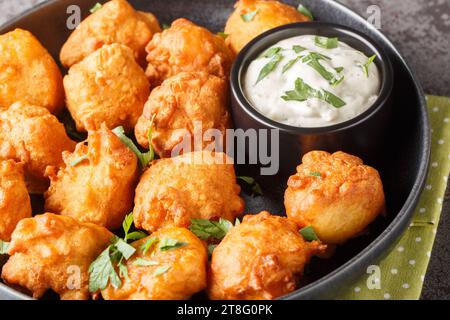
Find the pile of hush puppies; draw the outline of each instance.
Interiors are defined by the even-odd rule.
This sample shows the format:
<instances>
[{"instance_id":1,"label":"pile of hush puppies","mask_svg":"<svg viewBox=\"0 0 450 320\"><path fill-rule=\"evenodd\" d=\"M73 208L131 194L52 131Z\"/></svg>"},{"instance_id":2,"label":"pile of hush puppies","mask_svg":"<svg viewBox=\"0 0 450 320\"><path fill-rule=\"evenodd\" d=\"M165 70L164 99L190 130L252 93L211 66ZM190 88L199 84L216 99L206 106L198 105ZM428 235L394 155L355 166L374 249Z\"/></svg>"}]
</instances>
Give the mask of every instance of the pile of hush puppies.
<instances>
[{"instance_id":1,"label":"pile of hush puppies","mask_svg":"<svg viewBox=\"0 0 450 320\"><path fill-rule=\"evenodd\" d=\"M266 212L241 217L245 206L232 162L225 154L206 151L204 145L195 145L192 152L171 158L172 151L187 134L193 135L194 122L201 122L203 131L216 128L222 132L232 127L229 109L229 73L235 57L247 43L262 32L287 23L307 21L308 17L288 5L273 0L239 0L225 27L226 38L181 17L163 31L154 14L135 10L126 0L112 0L99 7L76 28L61 49L60 62L68 70L64 78L50 54L30 32L18 29L0 36L0 239L9 257L0 274L4 282L39 299L50 289L64 299L188 299L205 288L210 299L273 299L294 291L310 258L359 235L384 209L383 185L377 171L366 165L357 157L341 152L314 151L305 155L295 174L290 177L285 195L286 218ZM131 211L136 231L131 256L123 256L116 266L108 248ZM136 152L113 130L121 126L129 136L133 134L141 148L153 150L160 158L143 167ZM92 291L92 263L103 257L120 280L120 285L108 278ZM87 139L78 143L71 139L58 117L65 108L69 111L78 132L87 133ZM207 227L201 237L192 227L192 221L223 226L225 221L233 222L221 237L208 237ZM33 215L29 194L44 195L46 213ZM79 271L78 285L69 285L69 269L75 265ZM310 226L318 237L312 241L304 238L299 229ZM257 12L251 19L241 18L249 12ZM208 258L208 243L213 250Z\"/></svg>"}]
</instances>

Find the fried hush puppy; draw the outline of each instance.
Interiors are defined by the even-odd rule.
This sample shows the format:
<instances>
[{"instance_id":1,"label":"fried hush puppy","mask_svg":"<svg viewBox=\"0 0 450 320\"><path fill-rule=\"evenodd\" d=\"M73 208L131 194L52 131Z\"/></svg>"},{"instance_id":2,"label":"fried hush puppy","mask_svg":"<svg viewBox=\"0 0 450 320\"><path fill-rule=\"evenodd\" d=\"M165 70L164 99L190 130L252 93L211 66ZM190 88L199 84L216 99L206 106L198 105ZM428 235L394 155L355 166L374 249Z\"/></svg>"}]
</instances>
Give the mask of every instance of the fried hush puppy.
<instances>
[{"instance_id":1,"label":"fried hush puppy","mask_svg":"<svg viewBox=\"0 0 450 320\"><path fill-rule=\"evenodd\" d=\"M0 160L0 240L6 241L10 241L12 233L20 220L31 217L32 212L29 195L26 186L24 179L23 165L10 160L4 161Z\"/></svg>"},{"instance_id":2,"label":"fried hush puppy","mask_svg":"<svg viewBox=\"0 0 450 320\"><path fill-rule=\"evenodd\" d=\"M52 289L64 300L89 300L88 280L89 281L88 269L93 260L107 247L110 240L113 236L107 229L91 224L78 222L70 217L48 213L21 220L13 233L8 253L11 257L3 267L2 274L3 280L9 284L18 285L29 290L35 298L40 298L48 289Z\"/></svg>"},{"instance_id":3,"label":"fried hush puppy","mask_svg":"<svg viewBox=\"0 0 450 320\"><path fill-rule=\"evenodd\" d=\"M176 20L172 23L171 27L161 33L155 35L146 48L148 66L146 72L152 87L160 85L164 80L177 74L183 71L204 71L217 76L225 78L229 77L229 75L234 56L220 36L213 34L205 28L199 26L186 19L181 18Z\"/></svg>"},{"instance_id":4,"label":"fried hush puppy","mask_svg":"<svg viewBox=\"0 0 450 320\"><path fill-rule=\"evenodd\" d=\"M236 181L234 169L231 160L224 153L213 153L204 151L185 154L177 157L155 161L149 169L143 174L136 190L134 215L134 222L136 227L152 232L160 228L169 226L188 227L192 218L215 219L222 218L232 221L244 210L244 202L239 196L240 188Z\"/></svg>"},{"instance_id":5,"label":"fried hush puppy","mask_svg":"<svg viewBox=\"0 0 450 320\"><path fill-rule=\"evenodd\" d=\"M45 108L28 104L23 102L17 102L7 109L0 108L0 159L11 159L24 164L25 178L29 192L34 193L43 193L48 187L49 181L45 174L47 166L59 167L63 165L62 151L72 151L75 146L75 142L70 139L67 135L63 124Z\"/></svg>"},{"instance_id":6,"label":"fried hush puppy","mask_svg":"<svg viewBox=\"0 0 450 320\"><path fill-rule=\"evenodd\" d=\"M89 134L87 146L83 143L78 144L74 153L64 152L63 156L66 166L58 171L52 168L48 170L51 182L49 190L45 194L45 210L59 214L72 217L82 222L90 222L114 230L120 226L126 214L131 212L133 205L134 189L137 182L138 168L137 156L126 146L122 142L114 133L104 127L100 130Z\"/></svg>"},{"instance_id":7,"label":"fried hush puppy","mask_svg":"<svg viewBox=\"0 0 450 320\"><path fill-rule=\"evenodd\" d=\"M361 233L378 215L384 211L385 201L382 182L378 173L374 168L364 165L360 158L341 152L331 154L321 151L312 151L304 156L302 162L297 168L297 173L289 178L288 187L285 193L285 205L288 217L297 223L299 227L312 226L320 240L328 244L341 244Z\"/></svg>"},{"instance_id":8,"label":"fried hush puppy","mask_svg":"<svg viewBox=\"0 0 450 320\"><path fill-rule=\"evenodd\" d=\"M197 134L203 137L204 133L210 129L218 129L221 133L221 137L225 137L226 129L231 127L230 115L227 109L228 95L228 86L226 80L209 74L205 72L183 72L164 81L162 85L153 90L144 108L143 114L139 119L135 129L135 135L140 145L149 148L148 132L153 119L153 128L151 140L155 152L161 157L170 157L174 148L185 142L186 134L190 137L190 150L195 150L194 137ZM212 142L203 141L199 145L203 151ZM225 141L214 141L223 147Z\"/></svg>"},{"instance_id":9,"label":"fried hush puppy","mask_svg":"<svg viewBox=\"0 0 450 320\"><path fill-rule=\"evenodd\" d=\"M246 215L241 224L231 229L219 245L213 251L210 270L208 294L211 299L218 300L262 300L273 299L294 291L306 265L312 256L321 252L326 247L318 242L306 242L300 233L296 224L284 217L274 216L267 212L262 212L256 215Z\"/></svg>"},{"instance_id":10,"label":"fried hush puppy","mask_svg":"<svg viewBox=\"0 0 450 320\"><path fill-rule=\"evenodd\" d=\"M32 104L41 106L47 108L51 113L56 114L64 107L64 93L62 81L62 76L57 65L49 53L41 44L30 32L20 29L15 30L0 36L0 107L8 107L17 101L24 100Z\"/></svg>"},{"instance_id":11,"label":"fried hush puppy","mask_svg":"<svg viewBox=\"0 0 450 320\"><path fill-rule=\"evenodd\" d=\"M264 32L277 27L291 23L308 21L310 19L294 8L278 1L266 0L239 0L235 5L235 10L228 20L225 29L225 34L227 34L226 43L237 55L243 47L253 39ZM243 17L243 15L250 15L248 19Z\"/></svg>"},{"instance_id":12,"label":"fried hush puppy","mask_svg":"<svg viewBox=\"0 0 450 320\"><path fill-rule=\"evenodd\" d=\"M60 53L60 59L63 65L68 68L81 61L86 57L104 45L116 43L122 44L127 46L133 51L133 55L140 64L144 67L146 54L145 47L152 38L154 34L161 31L159 23L155 16L150 13L136 11L126 0L112 0L102 5L101 8L86 18L74 31L63 46Z\"/></svg>"},{"instance_id":13,"label":"fried hush puppy","mask_svg":"<svg viewBox=\"0 0 450 320\"><path fill-rule=\"evenodd\" d=\"M123 279L122 287L115 289L111 284L101 292L104 300L181 300L188 299L194 294L206 288L207 276L206 268L208 259L206 247L195 235L185 228L169 227L157 231L149 237L139 240L133 244L137 251L126 263L128 270L128 279ZM167 240L177 242L174 247L162 247ZM152 243L146 250L146 243Z\"/></svg>"},{"instance_id":14,"label":"fried hush puppy","mask_svg":"<svg viewBox=\"0 0 450 320\"><path fill-rule=\"evenodd\" d=\"M106 124L108 128L112 129L118 126L123 126L127 132L132 130L141 114L150 92L149 85L144 72L134 59L132 50L123 45L117 44L104 46L70 68L68 75L64 77L64 86L67 98L67 106L76 124L78 131L91 131L99 129L102 123Z\"/></svg>"}]
</instances>

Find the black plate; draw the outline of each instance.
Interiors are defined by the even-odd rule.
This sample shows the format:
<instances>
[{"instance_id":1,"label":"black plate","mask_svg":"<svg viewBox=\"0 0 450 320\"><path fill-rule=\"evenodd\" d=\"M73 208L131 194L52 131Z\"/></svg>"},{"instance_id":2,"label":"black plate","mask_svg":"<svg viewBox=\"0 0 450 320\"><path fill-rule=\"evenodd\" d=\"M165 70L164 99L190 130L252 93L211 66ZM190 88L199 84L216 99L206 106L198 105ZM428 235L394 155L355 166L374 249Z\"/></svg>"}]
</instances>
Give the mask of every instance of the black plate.
<instances>
[{"instance_id":1,"label":"black plate","mask_svg":"<svg viewBox=\"0 0 450 320\"><path fill-rule=\"evenodd\" d=\"M390 139L386 142L385 148L373 165L380 171L385 187L388 212L386 217L381 217L371 225L368 234L353 240L336 250L336 255L331 259L325 260L314 259L308 268L303 286L298 290L284 297L288 299L300 299L333 298L335 293L346 286L349 281L360 275L378 258L389 251L408 225L424 184L427 171L430 151L430 137L428 119L423 91L415 76L400 54L388 39L359 16L339 3L328 0L302 0L303 4L310 8L317 20L331 22L350 26L370 36L387 52L393 64L395 73L393 126L389 130ZM67 7L76 2L81 8L84 16L89 14L90 9L98 0L61 0L46 2L0 28L0 34L18 27L30 30L57 59L60 48L71 32L66 29ZM156 14L162 23L169 23L179 17L185 17L216 32L222 30L227 18L233 9L234 0L198 0L194 1L168 0L161 1L131 0L136 9L151 11ZM286 177L260 177L259 180L264 191L264 198L244 196L247 204L246 213L255 213L265 209L278 214L284 214L283 195L286 184ZM24 299L28 297L0 283L0 299ZM257 175L254 167L237 167L238 174ZM285 0L284 2L297 6L299 1Z\"/></svg>"}]
</instances>

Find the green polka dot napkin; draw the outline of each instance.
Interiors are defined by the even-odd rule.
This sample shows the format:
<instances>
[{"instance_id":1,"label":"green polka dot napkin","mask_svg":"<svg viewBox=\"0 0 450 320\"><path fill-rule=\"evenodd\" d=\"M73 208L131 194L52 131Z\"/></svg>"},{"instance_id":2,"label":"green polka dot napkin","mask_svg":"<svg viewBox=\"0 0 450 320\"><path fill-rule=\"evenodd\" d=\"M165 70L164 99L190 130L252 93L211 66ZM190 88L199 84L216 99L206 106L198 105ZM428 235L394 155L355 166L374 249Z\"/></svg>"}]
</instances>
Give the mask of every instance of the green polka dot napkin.
<instances>
[{"instance_id":1,"label":"green polka dot napkin","mask_svg":"<svg viewBox=\"0 0 450 320\"><path fill-rule=\"evenodd\" d=\"M413 217L411 225L405 232L397 245L388 256L377 263L364 275L360 279L344 290L337 298L342 299L419 299L421 292L425 275L429 261L442 208L443 201L450 169L450 98L430 96L427 97L432 137L432 152L427 182Z\"/></svg>"}]
</instances>

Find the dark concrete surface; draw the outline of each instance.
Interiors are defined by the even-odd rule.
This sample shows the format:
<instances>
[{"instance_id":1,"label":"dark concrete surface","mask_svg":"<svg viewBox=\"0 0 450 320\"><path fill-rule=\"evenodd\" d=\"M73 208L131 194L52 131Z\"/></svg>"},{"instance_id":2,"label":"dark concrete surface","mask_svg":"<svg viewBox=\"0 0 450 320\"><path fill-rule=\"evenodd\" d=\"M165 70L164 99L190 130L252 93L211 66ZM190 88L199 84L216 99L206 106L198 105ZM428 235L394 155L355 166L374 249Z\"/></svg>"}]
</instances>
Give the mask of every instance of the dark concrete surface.
<instances>
[{"instance_id":1,"label":"dark concrete surface","mask_svg":"<svg viewBox=\"0 0 450 320\"><path fill-rule=\"evenodd\" d=\"M421 81L426 92L430 94L450 96L450 0L339 0L343 3L363 16L368 16L367 8L372 5L378 5L381 15L381 31L391 39L409 62ZM425 278L422 299L450 299L450 188L447 188L443 210L429 267ZM0 0L0 25L4 22L43 0Z\"/></svg>"}]
</instances>

